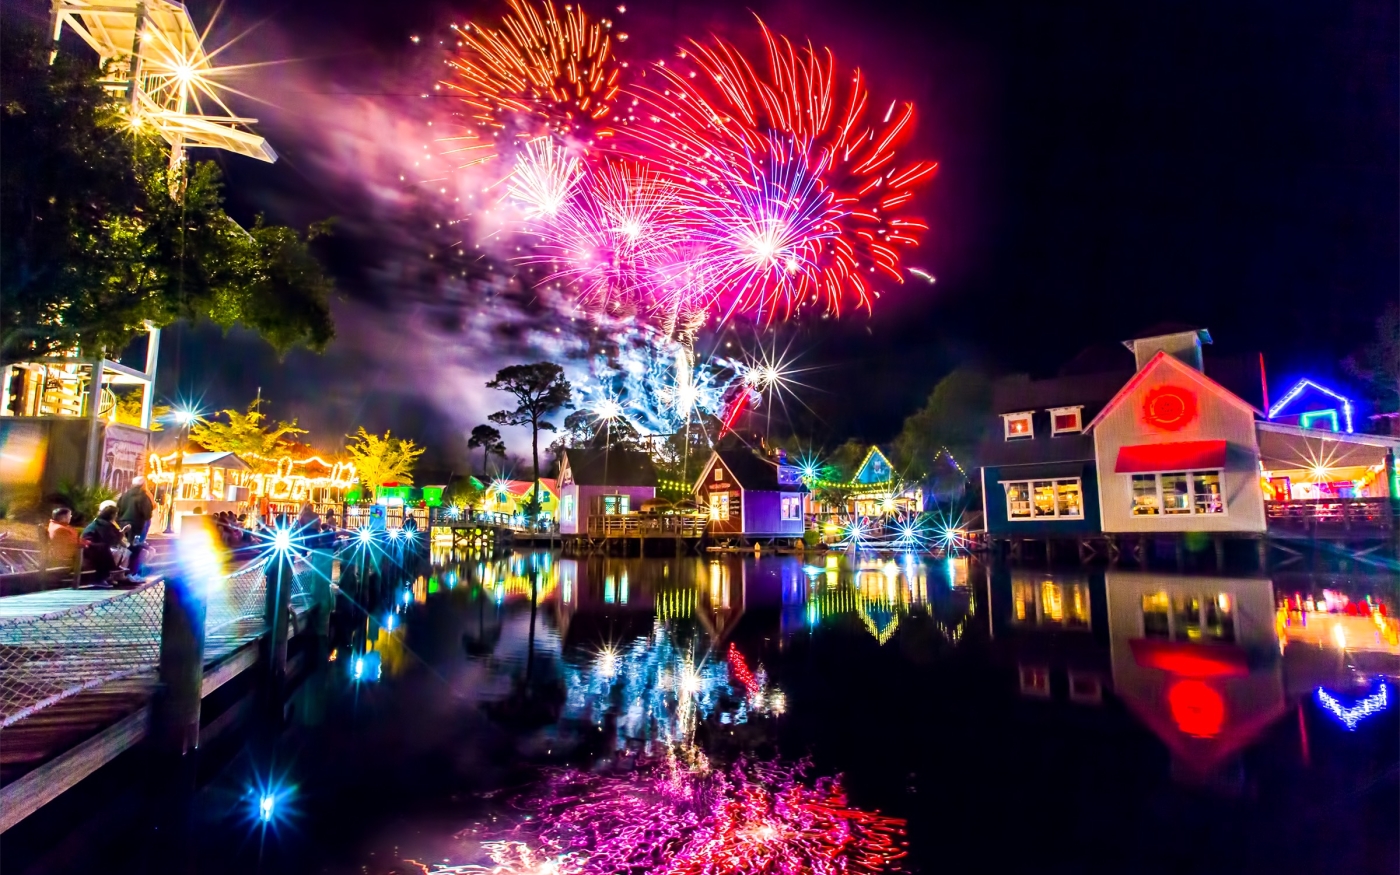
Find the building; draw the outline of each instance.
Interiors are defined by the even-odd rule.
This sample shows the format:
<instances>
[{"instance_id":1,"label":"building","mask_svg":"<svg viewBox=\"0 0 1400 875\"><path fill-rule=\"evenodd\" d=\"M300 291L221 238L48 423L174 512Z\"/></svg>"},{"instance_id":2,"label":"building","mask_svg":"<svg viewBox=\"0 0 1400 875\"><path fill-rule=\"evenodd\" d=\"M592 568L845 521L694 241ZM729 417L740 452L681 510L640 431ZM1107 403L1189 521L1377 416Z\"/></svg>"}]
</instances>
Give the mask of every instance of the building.
<instances>
[{"instance_id":1,"label":"building","mask_svg":"<svg viewBox=\"0 0 1400 875\"><path fill-rule=\"evenodd\" d=\"M501 515L512 518L525 516L528 512L534 492L534 480L496 479L487 485L480 506L488 513ZM539 513L542 519L553 519L559 508L557 480L550 478L540 478L540 502Z\"/></svg>"},{"instance_id":2,"label":"building","mask_svg":"<svg viewBox=\"0 0 1400 875\"><path fill-rule=\"evenodd\" d=\"M232 452L198 452L183 454L183 462L175 452L163 457L152 453L148 460L148 479L157 490L157 505L163 515L170 507L170 490L174 490L173 513L173 529L178 533L182 517L195 513L206 515L227 511L236 513L247 511L253 478L249 465Z\"/></svg>"},{"instance_id":3,"label":"building","mask_svg":"<svg viewBox=\"0 0 1400 875\"><path fill-rule=\"evenodd\" d=\"M766 539L802 537L805 526L804 516L807 490L802 481L799 466L786 464L784 455L774 459L765 458L747 449L714 450L694 486L697 505L709 509L709 531L711 535Z\"/></svg>"},{"instance_id":4,"label":"building","mask_svg":"<svg viewBox=\"0 0 1400 875\"><path fill-rule=\"evenodd\" d=\"M643 502L656 497L657 475L654 463L648 454L633 449L565 448L561 457L557 491L559 502L559 530L561 534L586 534L591 527L601 531L604 516L636 514Z\"/></svg>"},{"instance_id":5,"label":"building","mask_svg":"<svg viewBox=\"0 0 1400 875\"><path fill-rule=\"evenodd\" d=\"M1396 436L1355 434L1354 408L1349 398L1309 380L1300 381L1266 414L1256 399L1267 395L1259 363L1224 360L1207 375L1201 347L1212 339L1204 329L1173 330L1125 342L1136 367L1125 377L1108 369L1094 375L1033 381L1021 377L1000 381L994 390L995 431L981 450L984 517L988 538L1018 546L1026 540L1076 540L1083 559L1105 542L1111 556L1125 539L1145 550L1157 539L1174 540L1180 549L1186 532L1213 535L1219 563L1223 561L1226 538L1385 540L1393 538L1398 523L1392 505Z\"/></svg>"}]
</instances>

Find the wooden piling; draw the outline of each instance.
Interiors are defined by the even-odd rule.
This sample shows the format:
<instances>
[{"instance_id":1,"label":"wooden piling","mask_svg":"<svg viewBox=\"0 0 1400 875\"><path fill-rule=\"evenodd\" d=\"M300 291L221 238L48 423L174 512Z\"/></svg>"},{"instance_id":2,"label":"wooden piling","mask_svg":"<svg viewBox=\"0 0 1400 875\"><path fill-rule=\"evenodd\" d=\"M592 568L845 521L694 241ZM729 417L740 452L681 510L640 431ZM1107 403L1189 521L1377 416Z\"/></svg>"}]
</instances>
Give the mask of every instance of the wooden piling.
<instances>
[{"instance_id":1,"label":"wooden piling","mask_svg":"<svg viewBox=\"0 0 1400 875\"><path fill-rule=\"evenodd\" d=\"M264 643L264 664L269 679L279 683L285 677L287 654L287 636L289 621L289 598L291 587L292 573L290 556L278 552L269 562L266 572L265 626L267 633Z\"/></svg>"}]
</instances>

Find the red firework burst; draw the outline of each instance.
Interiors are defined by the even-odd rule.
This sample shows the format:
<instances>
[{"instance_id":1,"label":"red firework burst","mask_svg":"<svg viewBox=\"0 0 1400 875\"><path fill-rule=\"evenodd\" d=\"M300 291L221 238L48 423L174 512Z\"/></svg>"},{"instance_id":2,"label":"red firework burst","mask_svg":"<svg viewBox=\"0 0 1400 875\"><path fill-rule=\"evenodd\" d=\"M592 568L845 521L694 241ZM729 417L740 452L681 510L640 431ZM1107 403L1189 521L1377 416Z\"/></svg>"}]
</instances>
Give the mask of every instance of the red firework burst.
<instances>
[{"instance_id":1,"label":"red firework burst","mask_svg":"<svg viewBox=\"0 0 1400 875\"><path fill-rule=\"evenodd\" d=\"M636 97L644 103L626 129L644 157L666 168L692 195L691 225L710 248L705 260L712 301L723 313L746 312L772 318L814 304L838 315L848 301L867 309L878 294L871 281L877 273L901 283L900 249L916 246L927 223L902 214L918 186L937 171L934 161L901 161L898 150L913 130L914 105L894 101L883 114L873 109L865 78L858 69L841 71L830 49L799 48L759 22L766 48L766 68L757 67L733 45L715 36L709 43L692 41L677 61L656 64L647 78L664 84L637 86Z\"/></svg>"}]
</instances>

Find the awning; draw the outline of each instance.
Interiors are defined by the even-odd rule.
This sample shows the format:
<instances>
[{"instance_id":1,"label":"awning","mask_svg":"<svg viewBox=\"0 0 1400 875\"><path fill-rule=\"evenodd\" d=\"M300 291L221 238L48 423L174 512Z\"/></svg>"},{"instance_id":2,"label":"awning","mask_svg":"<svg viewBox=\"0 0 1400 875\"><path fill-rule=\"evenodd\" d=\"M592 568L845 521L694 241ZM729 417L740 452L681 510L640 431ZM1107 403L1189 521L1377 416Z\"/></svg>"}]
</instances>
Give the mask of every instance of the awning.
<instances>
[{"instance_id":1,"label":"awning","mask_svg":"<svg viewBox=\"0 0 1400 875\"><path fill-rule=\"evenodd\" d=\"M1226 456L1226 441L1222 440L1174 442L1120 447L1115 467L1115 473L1137 473L1224 468Z\"/></svg>"}]
</instances>

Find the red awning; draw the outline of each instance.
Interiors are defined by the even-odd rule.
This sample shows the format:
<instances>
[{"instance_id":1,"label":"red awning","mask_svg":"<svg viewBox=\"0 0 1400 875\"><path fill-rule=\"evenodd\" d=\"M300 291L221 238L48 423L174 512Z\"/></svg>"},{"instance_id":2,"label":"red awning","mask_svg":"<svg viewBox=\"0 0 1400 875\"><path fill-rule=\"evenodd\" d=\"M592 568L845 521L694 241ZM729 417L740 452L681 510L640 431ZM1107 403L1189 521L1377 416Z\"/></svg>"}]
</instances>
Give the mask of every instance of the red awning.
<instances>
[{"instance_id":1,"label":"red awning","mask_svg":"<svg viewBox=\"0 0 1400 875\"><path fill-rule=\"evenodd\" d=\"M1206 440L1200 441L1174 442L1120 447L1114 471L1118 473L1131 473L1193 470L1225 467L1226 440Z\"/></svg>"}]
</instances>

